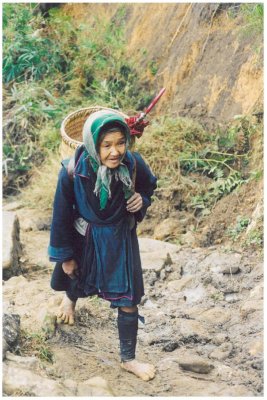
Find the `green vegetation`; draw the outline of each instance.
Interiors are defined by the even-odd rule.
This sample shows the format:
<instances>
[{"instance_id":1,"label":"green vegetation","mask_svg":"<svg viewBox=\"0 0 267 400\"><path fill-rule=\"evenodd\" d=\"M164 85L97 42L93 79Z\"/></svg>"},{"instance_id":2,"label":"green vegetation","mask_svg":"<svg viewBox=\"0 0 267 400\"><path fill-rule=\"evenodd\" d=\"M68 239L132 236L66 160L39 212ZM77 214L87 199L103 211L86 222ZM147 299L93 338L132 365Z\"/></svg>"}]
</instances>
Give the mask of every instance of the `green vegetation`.
<instances>
[{"instance_id":1,"label":"green vegetation","mask_svg":"<svg viewBox=\"0 0 267 400\"><path fill-rule=\"evenodd\" d=\"M37 357L41 360L49 363L53 363L53 354L46 342L45 335L42 333L31 333L23 331L22 330L22 334L21 341L22 339L21 347L21 351L22 355L27 355L31 356L33 355Z\"/></svg>"},{"instance_id":2,"label":"green vegetation","mask_svg":"<svg viewBox=\"0 0 267 400\"><path fill-rule=\"evenodd\" d=\"M50 17L45 19L40 15L32 14L37 4L29 3L8 3L3 5L3 106L3 134L4 194L11 194L26 182L32 167L40 165L50 152L58 148L60 142L59 129L62 120L70 112L79 108L98 104L104 106L126 110L141 110L146 106L153 96L140 80L134 65L134 61L129 59L125 51L124 30L125 7L121 5L113 21L101 19L101 23L95 19L94 23L74 27L71 19L63 15L56 9L50 10ZM98 27L97 36L95 32L95 23Z\"/></svg>"},{"instance_id":3,"label":"green vegetation","mask_svg":"<svg viewBox=\"0 0 267 400\"><path fill-rule=\"evenodd\" d=\"M59 130L62 120L71 112L80 108L96 105L120 109L131 115L147 106L154 95L150 89L148 83L141 80L135 67L135 60L128 57L125 45L125 5L121 5L111 21L104 18L100 21L92 18L87 24L75 26L70 18L54 7L48 19L32 13L37 4L29 3L4 3L3 8L3 136L4 195L12 194L22 187L32 174L38 177L24 192L24 201L29 205L48 209L52 206L58 171L60 167L59 145L61 140ZM136 150L140 151L158 178L159 193L169 189L183 194L184 207L195 217L207 216L220 198L239 189L252 180L256 181L262 179L262 144L260 140L263 125L255 117L239 116L226 127L208 133L200 124L186 118L166 116L159 118L153 118L143 137L136 141ZM246 4L239 6L248 25L260 26L262 5ZM147 66L152 75L157 74L158 66L155 60L147 59ZM246 226L239 221L230 234L235 239ZM248 240L252 243L259 243L262 237L256 233Z\"/></svg>"},{"instance_id":4,"label":"green vegetation","mask_svg":"<svg viewBox=\"0 0 267 400\"><path fill-rule=\"evenodd\" d=\"M242 15L244 16L246 23L245 29L248 34L252 34L254 33L259 34L263 34L264 24L264 4L262 3L243 3L240 7Z\"/></svg>"},{"instance_id":5,"label":"green vegetation","mask_svg":"<svg viewBox=\"0 0 267 400\"><path fill-rule=\"evenodd\" d=\"M257 227L257 228L250 231L244 243L245 246L251 246L258 247L262 247L263 245L264 238L263 237L263 226L259 227Z\"/></svg>"},{"instance_id":6,"label":"green vegetation","mask_svg":"<svg viewBox=\"0 0 267 400\"><path fill-rule=\"evenodd\" d=\"M241 233L246 229L250 222L250 219L246 217L239 217L241 216L237 217L236 225L232 228L229 228L227 234L228 232L228 236L234 241L235 241L239 238Z\"/></svg>"},{"instance_id":7,"label":"green vegetation","mask_svg":"<svg viewBox=\"0 0 267 400\"><path fill-rule=\"evenodd\" d=\"M260 127L253 118L239 116L227 127L212 133L206 132L200 124L184 118L163 118L153 122L147 130L145 139L137 143L136 147L147 159L152 169L159 177L159 187L163 189L171 186L175 188L179 184L184 183L189 191L191 202L189 206L196 215L208 215L211 209L220 198L228 194L253 178L249 176L248 165L251 153L250 146L250 138Z\"/></svg>"}]
</instances>

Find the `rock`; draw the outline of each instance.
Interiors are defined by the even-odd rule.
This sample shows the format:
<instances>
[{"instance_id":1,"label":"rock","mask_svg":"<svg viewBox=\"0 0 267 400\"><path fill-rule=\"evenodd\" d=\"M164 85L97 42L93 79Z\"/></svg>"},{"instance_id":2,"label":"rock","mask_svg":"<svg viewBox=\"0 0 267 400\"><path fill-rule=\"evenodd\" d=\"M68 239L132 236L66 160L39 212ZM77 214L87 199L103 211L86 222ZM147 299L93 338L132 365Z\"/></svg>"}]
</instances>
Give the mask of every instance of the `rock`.
<instances>
[{"instance_id":1,"label":"rock","mask_svg":"<svg viewBox=\"0 0 267 400\"><path fill-rule=\"evenodd\" d=\"M213 365L209 362L205 360L197 359L192 358L191 360L183 360L179 361L179 365L183 370L190 371L201 374L208 374L214 369L214 365Z\"/></svg>"},{"instance_id":2,"label":"rock","mask_svg":"<svg viewBox=\"0 0 267 400\"><path fill-rule=\"evenodd\" d=\"M23 288L28 281L27 280L24 276L20 275L21 276L16 276L11 278L7 281L5 283L5 290L10 290L14 289L17 291L18 288Z\"/></svg>"},{"instance_id":3,"label":"rock","mask_svg":"<svg viewBox=\"0 0 267 400\"><path fill-rule=\"evenodd\" d=\"M218 333L218 334L213 337L212 336L212 341L215 345L219 346L229 340L229 339L227 335L223 333Z\"/></svg>"},{"instance_id":4,"label":"rock","mask_svg":"<svg viewBox=\"0 0 267 400\"><path fill-rule=\"evenodd\" d=\"M5 360L7 352L11 349L10 348L8 344L4 338L2 340L2 360Z\"/></svg>"},{"instance_id":5,"label":"rock","mask_svg":"<svg viewBox=\"0 0 267 400\"><path fill-rule=\"evenodd\" d=\"M180 247L170 243L165 242L161 242L161 241L148 238L139 238L139 244L142 266L144 271L150 270L154 270L158 273L167 265L169 265L179 259L178 252L180 251Z\"/></svg>"},{"instance_id":6,"label":"rock","mask_svg":"<svg viewBox=\"0 0 267 400\"><path fill-rule=\"evenodd\" d=\"M51 226L51 217L46 218L40 219L36 221L36 226L37 230L44 231L50 230Z\"/></svg>"},{"instance_id":7,"label":"rock","mask_svg":"<svg viewBox=\"0 0 267 400\"><path fill-rule=\"evenodd\" d=\"M164 269L160 271L160 280L165 280L167 276L166 277L166 272Z\"/></svg>"},{"instance_id":8,"label":"rock","mask_svg":"<svg viewBox=\"0 0 267 400\"><path fill-rule=\"evenodd\" d=\"M264 363L263 359L261 360L256 360L251 363L252 368L253 368L259 371L263 371Z\"/></svg>"},{"instance_id":9,"label":"rock","mask_svg":"<svg viewBox=\"0 0 267 400\"><path fill-rule=\"evenodd\" d=\"M183 293L186 298L186 300L187 304L191 304L196 302L198 303L204 298L206 294L206 290L204 288L200 283L199 285L193 288L189 288L184 290Z\"/></svg>"},{"instance_id":10,"label":"rock","mask_svg":"<svg viewBox=\"0 0 267 400\"><path fill-rule=\"evenodd\" d=\"M5 363L3 367L3 390L6 395L11 396L17 392L28 395L32 396L43 397L72 396L76 394L73 391L66 387L62 384L56 381L40 376L32 371L10 365L9 363Z\"/></svg>"},{"instance_id":11,"label":"rock","mask_svg":"<svg viewBox=\"0 0 267 400\"><path fill-rule=\"evenodd\" d=\"M211 353L209 357L220 361L224 360L227 358L228 358L232 351L233 347L231 343L229 342L227 343L223 343L220 347L216 349Z\"/></svg>"},{"instance_id":12,"label":"rock","mask_svg":"<svg viewBox=\"0 0 267 400\"><path fill-rule=\"evenodd\" d=\"M138 238L140 251L142 253L152 253L156 251L162 251L167 257L167 253L169 253L171 257L172 255L176 254L176 258L178 259L177 255L181 249L181 247L171 243L159 241L160 240L156 240L149 238Z\"/></svg>"},{"instance_id":13,"label":"rock","mask_svg":"<svg viewBox=\"0 0 267 400\"><path fill-rule=\"evenodd\" d=\"M167 255L165 255L160 251L156 252L150 253L140 253L141 257L142 267L144 271L146 271L151 270L157 272L155 273L160 273L160 271L164 268L166 260L167 260Z\"/></svg>"},{"instance_id":14,"label":"rock","mask_svg":"<svg viewBox=\"0 0 267 400\"><path fill-rule=\"evenodd\" d=\"M183 272L183 276L192 275L196 274L195 273L198 269L199 261L197 257L195 256L193 256L186 260L186 261L182 267Z\"/></svg>"},{"instance_id":15,"label":"rock","mask_svg":"<svg viewBox=\"0 0 267 400\"><path fill-rule=\"evenodd\" d=\"M149 309L157 309L157 307L156 303L154 303L150 300L149 299L145 302L144 307L144 308Z\"/></svg>"},{"instance_id":16,"label":"rock","mask_svg":"<svg viewBox=\"0 0 267 400\"><path fill-rule=\"evenodd\" d=\"M248 315L257 311L263 310L263 300L246 300L240 307L240 311L242 318L246 318Z\"/></svg>"},{"instance_id":17,"label":"rock","mask_svg":"<svg viewBox=\"0 0 267 400\"><path fill-rule=\"evenodd\" d=\"M263 354L263 349L264 351L263 344L263 340L259 340L261 341L258 341L250 343L247 350L249 354L253 356L257 356Z\"/></svg>"},{"instance_id":18,"label":"rock","mask_svg":"<svg viewBox=\"0 0 267 400\"><path fill-rule=\"evenodd\" d=\"M187 233L179 236L179 240L180 239L182 244L189 247L196 247L198 245L198 241L196 240L195 236L192 232L188 231Z\"/></svg>"},{"instance_id":19,"label":"rock","mask_svg":"<svg viewBox=\"0 0 267 400\"><path fill-rule=\"evenodd\" d=\"M45 334L45 337L48 338L52 338L55 333L56 329L56 315L51 313L47 312L43 320L42 325L42 330Z\"/></svg>"},{"instance_id":20,"label":"rock","mask_svg":"<svg viewBox=\"0 0 267 400\"><path fill-rule=\"evenodd\" d=\"M3 317L3 337L7 343L10 347L10 348L14 348L18 343L18 340L20 336L20 319L19 315L15 314L4 314Z\"/></svg>"},{"instance_id":21,"label":"rock","mask_svg":"<svg viewBox=\"0 0 267 400\"><path fill-rule=\"evenodd\" d=\"M113 391L109 385L106 380L100 377L95 377L81 383L78 383L77 392L76 396L115 396Z\"/></svg>"},{"instance_id":22,"label":"rock","mask_svg":"<svg viewBox=\"0 0 267 400\"><path fill-rule=\"evenodd\" d=\"M9 361L11 361L17 364L21 367L23 367L29 369L37 369L39 362L37 358L33 356L31 357L24 357L16 355L10 352L7 352L6 355L6 359Z\"/></svg>"},{"instance_id":23,"label":"rock","mask_svg":"<svg viewBox=\"0 0 267 400\"><path fill-rule=\"evenodd\" d=\"M175 235L176 236L179 234L184 233L184 231L178 221L173 218L168 218L164 220L158 225L157 225L154 231L153 238L157 240L162 240L162 241L171 237Z\"/></svg>"},{"instance_id":24,"label":"rock","mask_svg":"<svg viewBox=\"0 0 267 400\"><path fill-rule=\"evenodd\" d=\"M198 310L200 311L194 311L192 315L190 311L188 315L195 317L197 320L204 321L209 324L214 325L223 324L227 322L231 319L231 312L227 310L223 309L219 307L214 307L212 308L204 311Z\"/></svg>"},{"instance_id":25,"label":"rock","mask_svg":"<svg viewBox=\"0 0 267 400\"><path fill-rule=\"evenodd\" d=\"M63 385L71 391L76 395L78 383L75 381L71 379L67 379L63 381Z\"/></svg>"},{"instance_id":26,"label":"rock","mask_svg":"<svg viewBox=\"0 0 267 400\"><path fill-rule=\"evenodd\" d=\"M23 205L18 201L13 201L15 202L6 203L8 204L3 205L3 210L6 211L14 211L19 209L22 208Z\"/></svg>"},{"instance_id":27,"label":"rock","mask_svg":"<svg viewBox=\"0 0 267 400\"><path fill-rule=\"evenodd\" d=\"M236 302L240 301L239 295L236 293L225 293L224 296L225 301L232 304L232 303L236 303Z\"/></svg>"},{"instance_id":28,"label":"rock","mask_svg":"<svg viewBox=\"0 0 267 400\"><path fill-rule=\"evenodd\" d=\"M198 336L202 339L208 338L211 336L210 335L206 326L202 323L198 321L187 319L183 319L179 324L179 329L180 333L183 337L194 336Z\"/></svg>"},{"instance_id":29,"label":"rock","mask_svg":"<svg viewBox=\"0 0 267 400\"><path fill-rule=\"evenodd\" d=\"M175 349L179 347L179 342L177 341L171 341L169 342L163 346L162 350L166 352L171 352L175 350Z\"/></svg>"},{"instance_id":30,"label":"rock","mask_svg":"<svg viewBox=\"0 0 267 400\"><path fill-rule=\"evenodd\" d=\"M23 239L24 248L28 258L27 265L22 266L26 271L34 269L39 269L43 270L46 268L51 270L51 263L49 260L47 253L48 236L48 232L44 231L40 231L34 230L36 231L31 231L23 235Z\"/></svg>"},{"instance_id":31,"label":"rock","mask_svg":"<svg viewBox=\"0 0 267 400\"><path fill-rule=\"evenodd\" d=\"M252 300L262 300L263 298L264 291L263 282L259 283L254 289L251 290L249 297Z\"/></svg>"},{"instance_id":32,"label":"rock","mask_svg":"<svg viewBox=\"0 0 267 400\"><path fill-rule=\"evenodd\" d=\"M216 369L215 373L217 377L221 378L223 380L227 381L232 379L235 374L235 371L230 367L223 364L218 364L216 368Z\"/></svg>"},{"instance_id":33,"label":"rock","mask_svg":"<svg viewBox=\"0 0 267 400\"><path fill-rule=\"evenodd\" d=\"M168 290L178 292L180 292L191 283L194 277L192 276L185 276L178 280L175 280L168 282L167 286Z\"/></svg>"},{"instance_id":34,"label":"rock","mask_svg":"<svg viewBox=\"0 0 267 400\"><path fill-rule=\"evenodd\" d=\"M228 274L234 274L238 273L240 269L241 259L242 258L241 254L237 253L228 254L224 253L220 253L219 251L214 251L209 255L200 263L199 268L202 269L208 269L213 272L217 273Z\"/></svg>"},{"instance_id":35,"label":"rock","mask_svg":"<svg viewBox=\"0 0 267 400\"><path fill-rule=\"evenodd\" d=\"M2 247L3 251L2 261L3 269L3 279L6 280L15 275L21 274L21 269L19 263L19 258L21 254L21 247L19 231L19 221L16 213L7 211L3 211L3 233L4 231Z\"/></svg>"},{"instance_id":36,"label":"rock","mask_svg":"<svg viewBox=\"0 0 267 400\"><path fill-rule=\"evenodd\" d=\"M21 224L21 229L26 232L35 231L46 231L50 229L51 227L51 219L50 217L44 218L24 218Z\"/></svg>"},{"instance_id":37,"label":"rock","mask_svg":"<svg viewBox=\"0 0 267 400\"><path fill-rule=\"evenodd\" d=\"M158 279L158 276L156 272L152 270L153 271L147 271L146 276L146 280L145 278L146 283L147 283L151 286L153 286Z\"/></svg>"}]
</instances>

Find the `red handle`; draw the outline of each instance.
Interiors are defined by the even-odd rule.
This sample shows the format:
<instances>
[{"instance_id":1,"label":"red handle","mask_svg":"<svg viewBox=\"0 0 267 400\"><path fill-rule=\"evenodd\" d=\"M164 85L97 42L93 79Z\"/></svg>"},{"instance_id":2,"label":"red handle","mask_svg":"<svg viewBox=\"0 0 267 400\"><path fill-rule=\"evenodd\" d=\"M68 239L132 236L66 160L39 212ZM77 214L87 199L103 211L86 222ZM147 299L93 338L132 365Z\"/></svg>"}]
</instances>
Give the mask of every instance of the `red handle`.
<instances>
[{"instance_id":1,"label":"red handle","mask_svg":"<svg viewBox=\"0 0 267 400\"><path fill-rule=\"evenodd\" d=\"M162 88L158 95L156 96L147 108L145 112L145 114L148 114L158 101L163 94L165 92L166 88Z\"/></svg>"}]
</instances>

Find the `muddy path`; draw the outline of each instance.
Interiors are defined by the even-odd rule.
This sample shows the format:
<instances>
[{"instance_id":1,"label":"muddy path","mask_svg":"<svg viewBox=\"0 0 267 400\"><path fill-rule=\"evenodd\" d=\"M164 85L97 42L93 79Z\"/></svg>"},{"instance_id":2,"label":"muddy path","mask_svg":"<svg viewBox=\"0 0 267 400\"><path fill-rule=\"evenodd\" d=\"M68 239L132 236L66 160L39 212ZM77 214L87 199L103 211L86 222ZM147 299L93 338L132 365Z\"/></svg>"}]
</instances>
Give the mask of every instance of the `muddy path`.
<instances>
[{"instance_id":1,"label":"muddy path","mask_svg":"<svg viewBox=\"0 0 267 400\"><path fill-rule=\"evenodd\" d=\"M136 358L157 365L157 375L151 382L144 382L133 375L122 370L119 365L119 345L116 322L117 312L109 307L108 303L94 297L77 301L76 326L56 325L46 342L53 354L53 363L41 362L42 375L58 381L71 379L79 382L97 376L104 378L111 386L115 396L262 396L263 390L263 289L262 260L253 254L230 251L221 246L206 248L175 247L166 249L164 242L140 238L140 246L143 263L146 294L139 310L146 320L145 324L139 324L139 337ZM21 330L32 333L39 332L44 326L44 317L55 313L63 296L49 288L49 281L53 266L48 262L46 254L49 230L39 230L33 215L29 227L27 216L33 214L28 210L18 210L21 226L21 241L24 247L22 261L23 275L9 279L3 286L4 311L21 315Z\"/></svg>"}]
</instances>

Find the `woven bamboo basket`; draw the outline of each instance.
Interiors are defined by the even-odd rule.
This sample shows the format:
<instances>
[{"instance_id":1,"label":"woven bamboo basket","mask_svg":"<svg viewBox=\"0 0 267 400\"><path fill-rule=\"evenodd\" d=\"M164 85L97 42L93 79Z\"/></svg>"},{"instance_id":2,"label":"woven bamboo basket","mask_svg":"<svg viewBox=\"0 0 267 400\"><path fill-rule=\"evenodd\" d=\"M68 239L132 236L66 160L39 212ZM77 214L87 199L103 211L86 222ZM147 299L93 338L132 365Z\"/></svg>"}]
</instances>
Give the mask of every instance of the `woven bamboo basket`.
<instances>
[{"instance_id":1,"label":"woven bamboo basket","mask_svg":"<svg viewBox=\"0 0 267 400\"><path fill-rule=\"evenodd\" d=\"M127 115L119 111L109 108L99 106L95 106L77 110L69 114L63 121L60 129L62 140L60 149L62 158L67 158L73 156L76 148L83 143L82 138L82 133L84 124L87 118L94 112L102 110L115 111L121 115L125 118L129 118Z\"/></svg>"}]
</instances>

